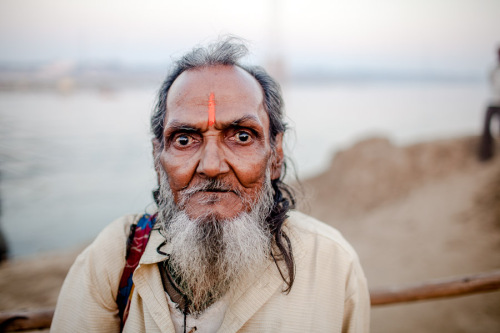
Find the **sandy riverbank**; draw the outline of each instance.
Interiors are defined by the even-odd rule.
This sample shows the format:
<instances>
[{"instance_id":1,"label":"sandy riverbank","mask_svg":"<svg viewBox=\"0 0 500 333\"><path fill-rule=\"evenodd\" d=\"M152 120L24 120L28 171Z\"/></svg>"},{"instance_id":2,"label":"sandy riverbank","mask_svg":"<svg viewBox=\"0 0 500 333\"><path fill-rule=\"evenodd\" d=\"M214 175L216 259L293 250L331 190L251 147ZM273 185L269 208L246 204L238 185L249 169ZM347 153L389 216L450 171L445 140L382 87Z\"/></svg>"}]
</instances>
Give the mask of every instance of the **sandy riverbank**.
<instances>
[{"instance_id":1,"label":"sandy riverbank","mask_svg":"<svg viewBox=\"0 0 500 333\"><path fill-rule=\"evenodd\" d=\"M308 205L303 205L302 209L339 229L358 251L371 287L384 287L464 274L478 273L500 268L500 149L497 149L497 158L487 163L479 163L475 156L478 139L471 137L430 142L404 147L393 146L385 139L366 140L335 156L329 169L322 174L303 182ZM500 331L500 292L442 300L373 308L372 316L372 332L489 332ZM48 254L8 262L0 265L0 311L54 306L60 286L68 269L80 249L73 249L64 254Z\"/></svg>"}]
</instances>

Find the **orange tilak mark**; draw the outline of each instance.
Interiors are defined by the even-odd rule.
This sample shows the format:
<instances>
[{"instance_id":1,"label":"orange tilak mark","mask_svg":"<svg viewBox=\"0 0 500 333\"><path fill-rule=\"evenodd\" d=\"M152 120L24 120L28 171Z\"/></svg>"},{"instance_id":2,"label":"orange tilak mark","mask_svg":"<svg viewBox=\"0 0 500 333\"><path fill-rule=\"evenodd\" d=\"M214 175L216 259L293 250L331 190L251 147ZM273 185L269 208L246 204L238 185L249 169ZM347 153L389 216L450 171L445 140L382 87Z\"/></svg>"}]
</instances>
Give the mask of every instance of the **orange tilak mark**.
<instances>
[{"instance_id":1,"label":"orange tilak mark","mask_svg":"<svg viewBox=\"0 0 500 333\"><path fill-rule=\"evenodd\" d=\"M215 123L215 102L214 93L210 93L210 95L208 103L208 126L213 126Z\"/></svg>"}]
</instances>

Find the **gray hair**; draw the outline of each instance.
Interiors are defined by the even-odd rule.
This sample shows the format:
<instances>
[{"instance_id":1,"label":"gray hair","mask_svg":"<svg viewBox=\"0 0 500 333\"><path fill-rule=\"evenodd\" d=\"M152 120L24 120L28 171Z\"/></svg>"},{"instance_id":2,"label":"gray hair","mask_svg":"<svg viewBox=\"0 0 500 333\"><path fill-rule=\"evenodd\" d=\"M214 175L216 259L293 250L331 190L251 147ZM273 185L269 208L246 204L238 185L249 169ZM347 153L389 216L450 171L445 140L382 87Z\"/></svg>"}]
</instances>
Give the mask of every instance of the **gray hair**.
<instances>
[{"instance_id":1,"label":"gray hair","mask_svg":"<svg viewBox=\"0 0 500 333\"><path fill-rule=\"evenodd\" d=\"M274 147L276 135L286 131L286 125L283 120L283 109L284 105L279 84L262 68L258 66L245 66L238 61L248 53L248 49L240 39L233 37L227 37L205 47L197 47L174 62L172 69L163 83L158 94L158 99L151 118L151 130L156 139L163 145L163 138L164 122L167 110L166 103L168 92L173 83L183 72L188 70L218 65L237 66L243 69L253 76L258 82L262 88L266 110L268 113L270 121L270 135L271 145Z\"/></svg>"}]
</instances>

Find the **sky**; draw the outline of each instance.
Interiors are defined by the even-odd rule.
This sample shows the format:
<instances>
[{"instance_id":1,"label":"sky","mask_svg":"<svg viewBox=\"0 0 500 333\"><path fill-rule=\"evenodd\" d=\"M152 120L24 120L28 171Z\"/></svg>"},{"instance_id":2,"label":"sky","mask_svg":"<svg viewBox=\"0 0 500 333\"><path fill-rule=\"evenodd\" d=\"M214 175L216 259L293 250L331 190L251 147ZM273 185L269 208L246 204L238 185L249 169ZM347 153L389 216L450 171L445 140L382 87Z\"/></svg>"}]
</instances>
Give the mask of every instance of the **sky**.
<instances>
[{"instance_id":1,"label":"sky","mask_svg":"<svg viewBox=\"0 0 500 333\"><path fill-rule=\"evenodd\" d=\"M254 59L260 61L278 55L291 67L309 66L330 69L376 69L483 74L494 64L496 48L500 47L500 0L289 0L255 0L251 1L207 0L176 1L156 0L0 0L0 63L22 63L54 61L106 61L138 65L163 64L195 45L209 41L222 34L234 34L249 40Z\"/></svg>"}]
</instances>

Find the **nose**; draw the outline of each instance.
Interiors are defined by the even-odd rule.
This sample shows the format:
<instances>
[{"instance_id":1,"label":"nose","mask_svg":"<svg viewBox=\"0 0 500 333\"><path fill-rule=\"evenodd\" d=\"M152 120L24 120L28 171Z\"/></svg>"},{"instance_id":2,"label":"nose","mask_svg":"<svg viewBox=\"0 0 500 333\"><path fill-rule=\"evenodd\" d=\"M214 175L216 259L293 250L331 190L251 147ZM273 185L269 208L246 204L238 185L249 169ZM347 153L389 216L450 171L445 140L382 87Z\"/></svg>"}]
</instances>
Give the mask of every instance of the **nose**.
<instances>
[{"instance_id":1,"label":"nose","mask_svg":"<svg viewBox=\"0 0 500 333\"><path fill-rule=\"evenodd\" d=\"M200 160L197 169L197 173L204 176L212 178L216 177L229 171L229 167L225 159L225 155L223 150L219 143L215 140L208 140L202 150Z\"/></svg>"}]
</instances>

